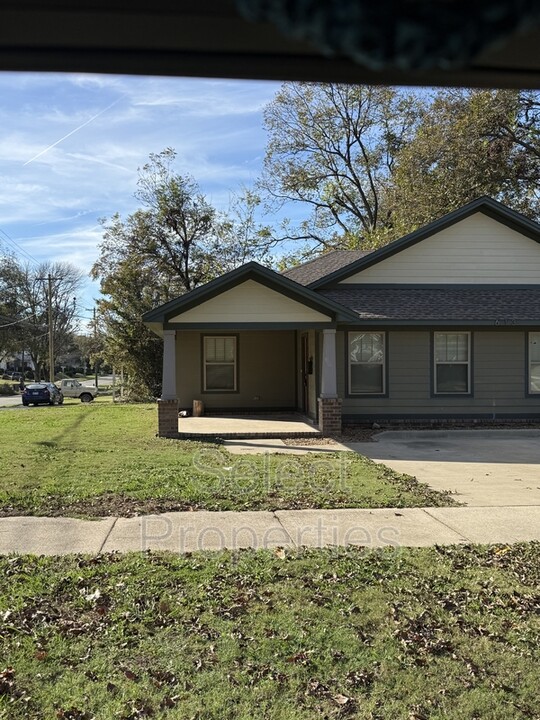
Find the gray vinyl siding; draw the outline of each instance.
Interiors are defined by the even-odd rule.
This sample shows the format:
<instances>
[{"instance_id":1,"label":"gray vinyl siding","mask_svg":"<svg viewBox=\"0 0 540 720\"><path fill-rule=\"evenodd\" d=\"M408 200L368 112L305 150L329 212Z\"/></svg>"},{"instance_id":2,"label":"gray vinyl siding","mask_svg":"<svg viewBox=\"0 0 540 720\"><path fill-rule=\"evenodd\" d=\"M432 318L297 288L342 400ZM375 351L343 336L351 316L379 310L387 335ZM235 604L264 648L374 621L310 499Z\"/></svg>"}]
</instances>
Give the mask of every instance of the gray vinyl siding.
<instances>
[{"instance_id":1,"label":"gray vinyl siding","mask_svg":"<svg viewBox=\"0 0 540 720\"><path fill-rule=\"evenodd\" d=\"M201 399L207 409L248 408L296 408L295 349L295 331L210 331L206 332L185 330L177 332L176 346L177 366L177 394L180 408L191 408L194 399ZM238 391L226 393L202 393L202 335L220 335L234 334L238 339Z\"/></svg>"},{"instance_id":2,"label":"gray vinyl siding","mask_svg":"<svg viewBox=\"0 0 540 720\"><path fill-rule=\"evenodd\" d=\"M523 416L540 415L540 397L528 396L526 390L527 373L526 332L518 330L472 330L472 396L437 396L433 394L432 379L432 333L428 330L392 331L387 332L388 397L346 397L346 373L345 332L338 333L338 391L343 400L343 414L348 418L355 415L364 419L371 416L412 418L449 417L474 417Z\"/></svg>"}]
</instances>

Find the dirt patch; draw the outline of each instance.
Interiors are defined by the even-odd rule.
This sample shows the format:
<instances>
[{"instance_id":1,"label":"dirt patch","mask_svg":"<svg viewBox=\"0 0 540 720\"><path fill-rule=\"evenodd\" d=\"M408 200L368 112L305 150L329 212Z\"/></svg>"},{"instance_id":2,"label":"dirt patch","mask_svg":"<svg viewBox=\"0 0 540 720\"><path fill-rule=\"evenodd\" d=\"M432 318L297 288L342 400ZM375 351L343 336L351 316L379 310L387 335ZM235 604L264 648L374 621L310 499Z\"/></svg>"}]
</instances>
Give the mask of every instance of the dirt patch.
<instances>
[{"instance_id":1,"label":"dirt patch","mask_svg":"<svg viewBox=\"0 0 540 720\"><path fill-rule=\"evenodd\" d=\"M140 515L155 514L178 511L194 511L201 509L195 505L176 500L164 499L139 499L110 493L92 498L66 503L61 502L62 498L52 498L43 500L37 508L26 508L14 506L5 506L0 509L0 517L11 517L31 515L54 517L94 517L135 517Z\"/></svg>"},{"instance_id":2,"label":"dirt patch","mask_svg":"<svg viewBox=\"0 0 540 720\"><path fill-rule=\"evenodd\" d=\"M375 428L364 426L347 426L343 428L342 436L336 437L292 438L283 438L282 440L285 445L292 446L314 446L323 445L331 447L332 445L336 446L340 443L353 442L368 442L372 441L374 435L383 431L383 429L390 429L388 428Z\"/></svg>"}]
</instances>

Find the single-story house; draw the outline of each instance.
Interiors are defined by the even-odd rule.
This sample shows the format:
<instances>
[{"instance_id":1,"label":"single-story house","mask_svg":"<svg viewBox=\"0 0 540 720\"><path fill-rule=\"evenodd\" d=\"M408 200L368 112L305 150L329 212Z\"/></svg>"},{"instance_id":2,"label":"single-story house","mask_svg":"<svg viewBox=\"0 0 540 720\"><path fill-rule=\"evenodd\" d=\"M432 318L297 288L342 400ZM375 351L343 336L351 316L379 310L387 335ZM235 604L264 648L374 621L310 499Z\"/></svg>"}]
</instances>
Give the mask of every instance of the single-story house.
<instances>
[{"instance_id":1,"label":"single-story house","mask_svg":"<svg viewBox=\"0 0 540 720\"><path fill-rule=\"evenodd\" d=\"M313 420L326 435L340 432L342 422L371 422L383 420L485 419L534 418L540 416L540 225L485 196L372 253L353 250L334 251L279 274L252 261L144 315L145 323L164 339L163 394L159 406L159 434L174 435L178 430L178 409L191 408L193 399L202 399L208 412L299 411Z\"/></svg>"}]
</instances>

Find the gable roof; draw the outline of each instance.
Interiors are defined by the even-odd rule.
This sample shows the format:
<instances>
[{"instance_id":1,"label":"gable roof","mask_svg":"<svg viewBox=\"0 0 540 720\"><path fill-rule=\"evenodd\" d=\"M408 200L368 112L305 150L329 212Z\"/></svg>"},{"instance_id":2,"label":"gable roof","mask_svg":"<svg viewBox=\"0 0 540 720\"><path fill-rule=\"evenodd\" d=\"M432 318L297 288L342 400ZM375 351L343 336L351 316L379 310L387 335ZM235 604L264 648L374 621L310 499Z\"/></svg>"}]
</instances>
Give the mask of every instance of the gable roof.
<instances>
[{"instance_id":1,"label":"gable roof","mask_svg":"<svg viewBox=\"0 0 540 720\"><path fill-rule=\"evenodd\" d=\"M330 315L333 319L347 322L354 321L357 317L355 313L329 298L324 297L313 291L255 262L249 262L187 293L145 313L142 320L149 325L165 324L177 315L199 305L212 298L250 279L285 295L311 308Z\"/></svg>"},{"instance_id":2,"label":"gable roof","mask_svg":"<svg viewBox=\"0 0 540 720\"><path fill-rule=\"evenodd\" d=\"M408 248L453 225L475 213L480 212L516 231L540 243L540 225L487 196L479 198L431 223L379 249L365 255L347 265L330 272L309 283L309 288L314 289L328 286L336 283Z\"/></svg>"},{"instance_id":3,"label":"gable roof","mask_svg":"<svg viewBox=\"0 0 540 720\"><path fill-rule=\"evenodd\" d=\"M286 270L282 271L282 275L302 285L307 286L316 281L334 272L367 255L370 251L357 249L355 250L337 250L324 254L293 267Z\"/></svg>"}]
</instances>

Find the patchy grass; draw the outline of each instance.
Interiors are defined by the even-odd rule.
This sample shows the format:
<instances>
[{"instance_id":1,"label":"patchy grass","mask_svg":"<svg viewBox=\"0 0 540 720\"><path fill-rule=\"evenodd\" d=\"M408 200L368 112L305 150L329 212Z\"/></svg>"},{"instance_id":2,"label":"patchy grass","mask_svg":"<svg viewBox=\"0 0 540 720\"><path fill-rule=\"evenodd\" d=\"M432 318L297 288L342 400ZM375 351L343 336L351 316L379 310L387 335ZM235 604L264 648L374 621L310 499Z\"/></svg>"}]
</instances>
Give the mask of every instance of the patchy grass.
<instances>
[{"instance_id":1,"label":"patchy grass","mask_svg":"<svg viewBox=\"0 0 540 720\"><path fill-rule=\"evenodd\" d=\"M155 437L156 405L115 405L110 402L84 404L66 401L64 406L4 410L0 412L0 465L3 471L0 480L0 515L34 514L39 515L129 515L187 509L236 510L330 507L400 507L453 504L451 498L353 453L334 453L303 456L280 455L234 456L218 445L163 439Z\"/></svg>"},{"instance_id":2,"label":"patchy grass","mask_svg":"<svg viewBox=\"0 0 540 720\"><path fill-rule=\"evenodd\" d=\"M538 718L538 678L540 618L540 545L532 543L513 546L483 546L365 551L352 548L293 551L251 551L181 556L169 554L0 558L0 718L12 720L58 718L77 720L133 720L137 718L193 718L197 720L305 720L339 718L410 720L522 720Z\"/></svg>"}]
</instances>

